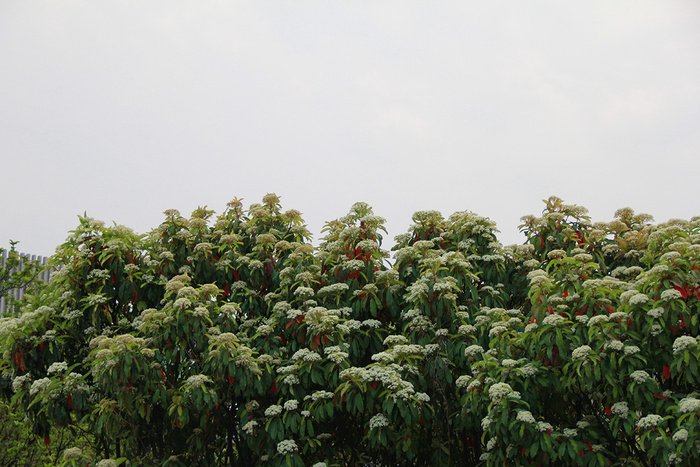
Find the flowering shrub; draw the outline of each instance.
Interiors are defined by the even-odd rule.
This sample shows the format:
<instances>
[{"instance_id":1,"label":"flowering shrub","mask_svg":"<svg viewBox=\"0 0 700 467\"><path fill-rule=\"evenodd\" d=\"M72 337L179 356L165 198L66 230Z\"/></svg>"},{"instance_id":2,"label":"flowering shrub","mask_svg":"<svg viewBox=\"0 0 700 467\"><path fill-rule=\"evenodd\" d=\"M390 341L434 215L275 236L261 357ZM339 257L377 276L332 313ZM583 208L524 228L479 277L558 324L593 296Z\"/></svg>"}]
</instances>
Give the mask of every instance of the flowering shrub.
<instances>
[{"instance_id":1,"label":"flowering shrub","mask_svg":"<svg viewBox=\"0 0 700 467\"><path fill-rule=\"evenodd\" d=\"M321 246L314 248L298 211L282 211L278 197L270 194L244 211L240 200L232 201L222 216L200 207L188 219L171 209L160 226L145 236L85 218L51 260L62 268L42 292L31 297L21 316L0 320L0 349L3 353L0 391L28 416L36 432L49 440L53 428L83 423L90 429L93 456L78 448L64 450L61 463L82 462L116 465L126 456L138 465L512 465L697 464L700 432L699 314L700 310L700 219L651 225L651 218L623 208L612 223L592 224L583 209L553 197L546 201L543 217L523 217L524 246L502 247L492 221L468 211L445 218L435 211L417 212L407 233L396 237L393 265L382 245L383 220L365 203L356 203L345 217L327 223Z\"/></svg>"}]
</instances>

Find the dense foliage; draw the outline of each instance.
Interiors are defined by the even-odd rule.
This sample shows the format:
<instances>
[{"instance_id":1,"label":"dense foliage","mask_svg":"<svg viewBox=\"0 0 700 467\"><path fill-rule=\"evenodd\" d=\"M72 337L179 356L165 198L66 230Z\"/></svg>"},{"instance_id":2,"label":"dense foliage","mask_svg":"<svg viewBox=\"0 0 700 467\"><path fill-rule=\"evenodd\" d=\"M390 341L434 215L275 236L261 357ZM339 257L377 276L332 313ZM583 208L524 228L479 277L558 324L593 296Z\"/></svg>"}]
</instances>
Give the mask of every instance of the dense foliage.
<instances>
[{"instance_id":1,"label":"dense foliage","mask_svg":"<svg viewBox=\"0 0 700 467\"><path fill-rule=\"evenodd\" d=\"M108 227L86 216L52 260L62 267L45 290L33 296L19 317L0 320L1 393L27 414L34 431L49 443L57 427L78 427L89 433L89 446L65 448L59 461L66 465L160 465L607 465L698 465L700 431L699 313L700 309L700 218L653 225L650 218L622 208L613 222L592 224L583 209L550 197L541 217L523 217L524 246L504 247L496 239L494 223L471 212L459 212L446 219L433 210L415 213L410 231L397 237L393 265L381 245L384 220L363 203L355 204L348 215L327 224L321 247L313 249L299 211L283 211L275 194L245 210L238 199L220 216L200 207L188 220L172 209L154 232L141 236L122 226Z\"/></svg>"}]
</instances>

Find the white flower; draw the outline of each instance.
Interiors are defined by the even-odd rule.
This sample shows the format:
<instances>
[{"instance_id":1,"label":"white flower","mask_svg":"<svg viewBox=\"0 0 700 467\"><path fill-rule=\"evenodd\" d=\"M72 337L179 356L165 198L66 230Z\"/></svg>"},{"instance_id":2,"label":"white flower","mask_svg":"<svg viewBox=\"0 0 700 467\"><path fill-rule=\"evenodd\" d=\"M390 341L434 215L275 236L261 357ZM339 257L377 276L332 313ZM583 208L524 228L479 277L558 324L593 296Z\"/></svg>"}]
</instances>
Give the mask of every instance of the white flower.
<instances>
[{"instance_id":1,"label":"white flower","mask_svg":"<svg viewBox=\"0 0 700 467\"><path fill-rule=\"evenodd\" d=\"M585 315L576 315L575 320L580 323L585 324L589 321L589 317L588 316L584 314Z\"/></svg>"},{"instance_id":2,"label":"white flower","mask_svg":"<svg viewBox=\"0 0 700 467\"><path fill-rule=\"evenodd\" d=\"M315 391L311 396L312 401L317 401L323 399L333 399L335 393L327 391L321 391L323 390L319 391Z\"/></svg>"},{"instance_id":3,"label":"white flower","mask_svg":"<svg viewBox=\"0 0 700 467\"><path fill-rule=\"evenodd\" d=\"M660 298L663 300L668 300L668 301L682 298L681 294L678 290L674 289L668 289L661 293Z\"/></svg>"},{"instance_id":4,"label":"white flower","mask_svg":"<svg viewBox=\"0 0 700 467\"><path fill-rule=\"evenodd\" d=\"M572 358L575 359L581 359L585 358L588 354L588 353L592 351L591 347L587 345L583 345L583 346L578 347L572 351Z\"/></svg>"},{"instance_id":5,"label":"white flower","mask_svg":"<svg viewBox=\"0 0 700 467\"><path fill-rule=\"evenodd\" d=\"M210 382L211 382L211 380L208 376L200 374L196 375L194 375L189 377L186 381L186 386L191 387L199 387L204 386L205 383Z\"/></svg>"},{"instance_id":6,"label":"white flower","mask_svg":"<svg viewBox=\"0 0 700 467\"><path fill-rule=\"evenodd\" d=\"M499 401L513 392L513 391L510 385L506 383L496 383L489 388L489 397L495 401Z\"/></svg>"},{"instance_id":7,"label":"white flower","mask_svg":"<svg viewBox=\"0 0 700 467\"><path fill-rule=\"evenodd\" d=\"M625 355L632 355L637 353L640 352L640 348L637 346L631 345L633 346L624 346L624 348L623 350Z\"/></svg>"},{"instance_id":8,"label":"white flower","mask_svg":"<svg viewBox=\"0 0 700 467\"><path fill-rule=\"evenodd\" d=\"M621 341L616 340L612 339L614 340L609 340L604 344L604 348L607 349L611 349L617 351L621 350L623 347L623 345Z\"/></svg>"},{"instance_id":9,"label":"white flower","mask_svg":"<svg viewBox=\"0 0 700 467\"><path fill-rule=\"evenodd\" d=\"M50 386L51 382L52 381L48 378L42 378L33 382L30 388L30 395L33 395L37 393L45 390Z\"/></svg>"},{"instance_id":10,"label":"white flower","mask_svg":"<svg viewBox=\"0 0 700 467\"><path fill-rule=\"evenodd\" d=\"M594 326L596 324L604 322L608 322L609 320L608 316L604 315L597 315L590 318L587 324L588 327Z\"/></svg>"},{"instance_id":11,"label":"white flower","mask_svg":"<svg viewBox=\"0 0 700 467\"><path fill-rule=\"evenodd\" d=\"M489 334L490 337L499 336L504 332L508 331L506 330L508 329L504 326L499 326L501 325L493 327L490 331Z\"/></svg>"},{"instance_id":12,"label":"white flower","mask_svg":"<svg viewBox=\"0 0 700 467\"><path fill-rule=\"evenodd\" d=\"M679 409L678 409L680 413L686 413L695 412L700 409L700 400L693 397L689 397L682 399L679 403Z\"/></svg>"},{"instance_id":13,"label":"white flower","mask_svg":"<svg viewBox=\"0 0 700 467\"><path fill-rule=\"evenodd\" d=\"M611 409L611 413L619 415L621 418L626 419L628 416L629 410L628 403L623 401L621 402L614 403Z\"/></svg>"},{"instance_id":14,"label":"white flower","mask_svg":"<svg viewBox=\"0 0 700 467\"><path fill-rule=\"evenodd\" d=\"M679 352L693 345L697 344L696 338L689 336L683 336L676 338L673 344L673 349L674 353Z\"/></svg>"},{"instance_id":15,"label":"white flower","mask_svg":"<svg viewBox=\"0 0 700 467\"><path fill-rule=\"evenodd\" d=\"M534 424L536 422L531 412L527 411L519 411L516 417L517 420L526 423Z\"/></svg>"},{"instance_id":16,"label":"white flower","mask_svg":"<svg viewBox=\"0 0 700 467\"><path fill-rule=\"evenodd\" d=\"M642 293L638 293L629 298L629 304L632 305L636 305L645 303L649 301L649 297Z\"/></svg>"},{"instance_id":17,"label":"white flower","mask_svg":"<svg viewBox=\"0 0 700 467\"><path fill-rule=\"evenodd\" d=\"M645 417L641 418L637 421L637 426L640 428L646 428L653 427L659 424L663 419L660 415L654 414L650 414Z\"/></svg>"},{"instance_id":18,"label":"white flower","mask_svg":"<svg viewBox=\"0 0 700 467\"><path fill-rule=\"evenodd\" d=\"M578 429L566 428L563 430L563 435L568 438L570 438L576 436L578 433Z\"/></svg>"},{"instance_id":19,"label":"white flower","mask_svg":"<svg viewBox=\"0 0 700 467\"><path fill-rule=\"evenodd\" d=\"M382 427L388 426L389 422L385 415L381 413L379 413L371 418L369 424L369 426L370 430Z\"/></svg>"},{"instance_id":20,"label":"white flower","mask_svg":"<svg viewBox=\"0 0 700 467\"><path fill-rule=\"evenodd\" d=\"M455 383L457 387L462 388L463 388L467 387L470 381L473 377L470 375L460 375L462 376L458 377Z\"/></svg>"},{"instance_id":21,"label":"white flower","mask_svg":"<svg viewBox=\"0 0 700 467\"><path fill-rule=\"evenodd\" d=\"M96 465L96 467L117 467L116 461L112 459L104 459L99 461Z\"/></svg>"},{"instance_id":22,"label":"white flower","mask_svg":"<svg viewBox=\"0 0 700 467\"><path fill-rule=\"evenodd\" d=\"M487 443L486 448L487 451L491 451L496 446L497 442L497 437L491 437Z\"/></svg>"},{"instance_id":23,"label":"white flower","mask_svg":"<svg viewBox=\"0 0 700 467\"><path fill-rule=\"evenodd\" d=\"M264 412L265 416L269 417L279 415L282 411L282 407L279 405L271 405Z\"/></svg>"},{"instance_id":24,"label":"white flower","mask_svg":"<svg viewBox=\"0 0 700 467\"><path fill-rule=\"evenodd\" d=\"M538 323L534 322L527 325L526 326L524 330L525 333L528 333L536 331L539 328Z\"/></svg>"},{"instance_id":25,"label":"white flower","mask_svg":"<svg viewBox=\"0 0 700 467\"><path fill-rule=\"evenodd\" d=\"M242 428L243 431L247 434L251 436L253 435L255 426L258 426L258 422L254 420L251 420L245 424Z\"/></svg>"},{"instance_id":26,"label":"white flower","mask_svg":"<svg viewBox=\"0 0 700 467\"><path fill-rule=\"evenodd\" d=\"M293 399L290 399L284 403L284 409L288 411L296 410L298 406L298 401Z\"/></svg>"},{"instance_id":27,"label":"white flower","mask_svg":"<svg viewBox=\"0 0 700 467\"><path fill-rule=\"evenodd\" d=\"M532 377L538 374L540 370L531 363L528 363L520 368L520 370L525 377Z\"/></svg>"},{"instance_id":28,"label":"white flower","mask_svg":"<svg viewBox=\"0 0 700 467\"><path fill-rule=\"evenodd\" d=\"M553 427L550 423L544 422L538 422L537 425L538 430L541 432L553 431Z\"/></svg>"},{"instance_id":29,"label":"white flower","mask_svg":"<svg viewBox=\"0 0 700 467\"><path fill-rule=\"evenodd\" d=\"M650 376L646 371L642 370L638 370L633 372L630 376L636 383L640 384L645 382Z\"/></svg>"},{"instance_id":30,"label":"white flower","mask_svg":"<svg viewBox=\"0 0 700 467\"><path fill-rule=\"evenodd\" d=\"M654 318L658 318L662 316L664 312L664 308L662 307L655 307L647 312L647 315L651 316Z\"/></svg>"},{"instance_id":31,"label":"white flower","mask_svg":"<svg viewBox=\"0 0 700 467\"><path fill-rule=\"evenodd\" d=\"M542 321L542 325L545 326L557 326L562 323L565 322L565 319L559 315L555 314L548 314Z\"/></svg>"},{"instance_id":32,"label":"white flower","mask_svg":"<svg viewBox=\"0 0 700 467\"><path fill-rule=\"evenodd\" d=\"M679 442L683 442L687 440L688 438L688 431L685 429L681 429L674 433L674 434L672 438L674 442L678 443Z\"/></svg>"},{"instance_id":33,"label":"white flower","mask_svg":"<svg viewBox=\"0 0 700 467\"><path fill-rule=\"evenodd\" d=\"M63 373L68 370L68 366L66 362L53 362L47 370L47 374L50 375L61 373Z\"/></svg>"},{"instance_id":34,"label":"white flower","mask_svg":"<svg viewBox=\"0 0 700 467\"><path fill-rule=\"evenodd\" d=\"M482 430L486 431L493 422L494 420L491 418L487 416L488 417L484 417L481 422Z\"/></svg>"},{"instance_id":35,"label":"white flower","mask_svg":"<svg viewBox=\"0 0 700 467\"><path fill-rule=\"evenodd\" d=\"M297 451L298 449L296 442L293 440L286 439L277 444L277 450L279 454L284 455Z\"/></svg>"},{"instance_id":36,"label":"white flower","mask_svg":"<svg viewBox=\"0 0 700 467\"><path fill-rule=\"evenodd\" d=\"M465 356L475 356L484 352L484 349L479 345L471 345L465 349Z\"/></svg>"}]
</instances>

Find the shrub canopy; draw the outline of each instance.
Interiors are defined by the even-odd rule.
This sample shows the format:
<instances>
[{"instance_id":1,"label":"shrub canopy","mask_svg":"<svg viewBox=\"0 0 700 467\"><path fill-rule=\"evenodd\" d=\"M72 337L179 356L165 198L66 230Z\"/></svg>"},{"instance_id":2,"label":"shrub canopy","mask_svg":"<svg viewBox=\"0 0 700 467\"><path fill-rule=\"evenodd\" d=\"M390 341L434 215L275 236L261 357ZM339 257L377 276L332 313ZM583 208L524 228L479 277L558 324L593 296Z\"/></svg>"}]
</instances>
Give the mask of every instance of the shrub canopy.
<instances>
[{"instance_id":1,"label":"shrub canopy","mask_svg":"<svg viewBox=\"0 0 700 467\"><path fill-rule=\"evenodd\" d=\"M384 220L363 203L355 203L348 215L326 224L320 248L313 248L299 211L282 211L278 197L272 194L246 209L235 199L221 216L199 207L188 220L172 209L158 228L144 236L85 217L51 260L60 269L46 288L31 298L20 317L0 319L1 393L28 414L35 431L49 442L55 427L83 426L92 433L92 450L65 449L62 460L65 465L127 458L135 465L581 465L698 465L700 430L699 312L700 308L700 218L653 225L650 217L622 208L613 222L592 224L584 209L550 197L541 217L523 217L524 246L504 247L498 242L494 222L471 212L458 212L446 219L435 211L416 212L408 233L397 236L393 264L381 246Z\"/></svg>"}]
</instances>

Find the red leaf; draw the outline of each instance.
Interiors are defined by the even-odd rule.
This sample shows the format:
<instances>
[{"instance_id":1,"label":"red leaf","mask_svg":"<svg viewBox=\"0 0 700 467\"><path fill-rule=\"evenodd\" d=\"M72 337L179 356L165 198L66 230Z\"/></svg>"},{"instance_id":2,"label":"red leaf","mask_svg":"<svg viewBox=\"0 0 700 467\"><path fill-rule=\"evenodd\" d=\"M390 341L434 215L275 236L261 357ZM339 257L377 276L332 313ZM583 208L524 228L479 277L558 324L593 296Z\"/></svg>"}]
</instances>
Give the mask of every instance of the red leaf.
<instances>
[{"instance_id":1,"label":"red leaf","mask_svg":"<svg viewBox=\"0 0 700 467\"><path fill-rule=\"evenodd\" d=\"M664 376L666 379L670 379L670 370L669 366L665 365L663 365L663 372Z\"/></svg>"},{"instance_id":2,"label":"red leaf","mask_svg":"<svg viewBox=\"0 0 700 467\"><path fill-rule=\"evenodd\" d=\"M234 384L235 379L229 374L228 380L229 378L229 384L232 385Z\"/></svg>"},{"instance_id":3,"label":"red leaf","mask_svg":"<svg viewBox=\"0 0 700 467\"><path fill-rule=\"evenodd\" d=\"M49 446L51 442L50 437L48 433L47 432L44 436L44 442L46 446Z\"/></svg>"},{"instance_id":4,"label":"red leaf","mask_svg":"<svg viewBox=\"0 0 700 467\"><path fill-rule=\"evenodd\" d=\"M682 297L682 298L687 299L688 297L688 292L686 288L678 285L673 285L673 288L680 292Z\"/></svg>"}]
</instances>

